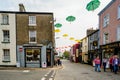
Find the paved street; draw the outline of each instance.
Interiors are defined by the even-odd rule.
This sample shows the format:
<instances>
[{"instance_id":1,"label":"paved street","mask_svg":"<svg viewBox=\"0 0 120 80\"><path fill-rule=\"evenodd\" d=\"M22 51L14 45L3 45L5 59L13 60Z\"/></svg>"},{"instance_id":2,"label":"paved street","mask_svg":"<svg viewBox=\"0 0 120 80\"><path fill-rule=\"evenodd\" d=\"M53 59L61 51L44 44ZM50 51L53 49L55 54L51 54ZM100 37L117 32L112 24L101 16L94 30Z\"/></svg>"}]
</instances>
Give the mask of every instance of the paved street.
<instances>
[{"instance_id":1,"label":"paved street","mask_svg":"<svg viewBox=\"0 0 120 80\"><path fill-rule=\"evenodd\" d=\"M43 69L29 70L21 70L17 69L19 70L0 70L0 80L53 80L55 74L55 70L51 69Z\"/></svg>"},{"instance_id":2,"label":"paved street","mask_svg":"<svg viewBox=\"0 0 120 80\"><path fill-rule=\"evenodd\" d=\"M94 71L94 67L84 64L76 63L69 62L68 60L63 60L63 69L61 69L57 70L55 78L55 80L120 80L120 73L117 74L111 73L108 69L107 72L103 72L103 69L102 72L96 72Z\"/></svg>"}]
</instances>

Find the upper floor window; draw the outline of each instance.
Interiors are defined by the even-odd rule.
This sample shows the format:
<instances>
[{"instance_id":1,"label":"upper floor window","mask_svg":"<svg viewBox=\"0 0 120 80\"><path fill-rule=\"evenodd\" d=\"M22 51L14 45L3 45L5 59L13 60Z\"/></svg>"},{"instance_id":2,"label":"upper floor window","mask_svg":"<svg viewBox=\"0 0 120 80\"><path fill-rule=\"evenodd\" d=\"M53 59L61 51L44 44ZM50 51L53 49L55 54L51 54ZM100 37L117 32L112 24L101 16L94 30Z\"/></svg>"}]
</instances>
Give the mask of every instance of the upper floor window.
<instances>
[{"instance_id":1,"label":"upper floor window","mask_svg":"<svg viewBox=\"0 0 120 80\"><path fill-rule=\"evenodd\" d=\"M4 25L8 25L9 23L9 16L6 14L2 14L2 23L0 24Z\"/></svg>"},{"instance_id":2,"label":"upper floor window","mask_svg":"<svg viewBox=\"0 0 120 80\"><path fill-rule=\"evenodd\" d=\"M31 26L35 26L36 24L36 16L29 16L29 25Z\"/></svg>"},{"instance_id":3,"label":"upper floor window","mask_svg":"<svg viewBox=\"0 0 120 80\"><path fill-rule=\"evenodd\" d=\"M108 13L105 17L104 15L104 21L103 19L104 23L103 21L103 27L106 27L109 23L109 15Z\"/></svg>"},{"instance_id":4,"label":"upper floor window","mask_svg":"<svg viewBox=\"0 0 120 80\"><path fill-rule=\"evenodd\" d=\"M90 40L93 40L93 36L90 36Z\"/></svg>"},{"instance_id":5,"label":"upper floor window","mask_svg":"<svg viewBox=\"0 0 120 80\"><path fill-rule=\"evenodd\" d=\"M118 7L118 19L120 19L120 4Z\"/></svg>"},{"instance_id":6,"label":"upper floor window","mask_svg":"<svg viewBox=\"0 0 120 80\"><path fill-rule=\"evenodd\" d=\"M10 50L8 49L3 49L3 61L10 61Z\"/></svg>"},{"instance_id":7,"label":"upper floor window","mask_svg":"<svg viewBox=\"0 0 120 80\"><path fill-rule=\"evenodd\" d=\"M3 42L9 42L10 40L9 30L3 30Z\"/></svg>"},{"instance_id":8,"label":"upper floor window","mask_svg":"<svg viewBox=\"0 0 120 80\"><path fill-rule=\"evenodd\" d=\"M120 41L120 26L118 26L117 31L117 41Z\"/></svg>"},{"instance_id":9,"label":"upper floor window","mask_svg":"<svg viewBox=\"0 0 120 80\"><path fill-rule=\"evenodd\" d=\"M32 43L36 43L36 31L29 31L29 42Z\"/></svg>"},{"instance_id":10,"label":"upper floor window","mask_svg":"<svg viewBox=\"0 0 120 80\"><path fill-rule=\"evenodd\" d=\"M108 33L104 33L103 38L103 44L105 44L109 42L109 34Z\"/></svg>"}]
</instances>

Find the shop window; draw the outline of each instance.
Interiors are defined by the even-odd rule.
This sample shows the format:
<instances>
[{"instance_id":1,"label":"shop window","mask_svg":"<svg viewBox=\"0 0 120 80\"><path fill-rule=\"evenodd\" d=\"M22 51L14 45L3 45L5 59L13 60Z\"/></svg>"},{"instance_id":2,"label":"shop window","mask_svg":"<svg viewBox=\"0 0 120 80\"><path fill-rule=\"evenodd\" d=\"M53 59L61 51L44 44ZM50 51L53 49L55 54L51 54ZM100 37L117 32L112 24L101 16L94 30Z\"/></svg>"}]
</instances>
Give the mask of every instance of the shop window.
<instances>
[{"instance_id":1,"label":"shop window","mask_svg":"<svg viewBox=\"0 0 120 80\"><path fill-rule=\"evenodd\" d=\"M7 62L10 61L10 50L8 49L3 49L3 62Z\"/></svg>"},{"instance_id":2,"label":"shop window","mask_svg":"<svg viewBox=\"0 0 120 80\"><path fill-rule=\"evenodd\" d=\"M40 50L38 49L26 49L26 62L39 62L40 60Z\"/></svg>"}]
</instances>

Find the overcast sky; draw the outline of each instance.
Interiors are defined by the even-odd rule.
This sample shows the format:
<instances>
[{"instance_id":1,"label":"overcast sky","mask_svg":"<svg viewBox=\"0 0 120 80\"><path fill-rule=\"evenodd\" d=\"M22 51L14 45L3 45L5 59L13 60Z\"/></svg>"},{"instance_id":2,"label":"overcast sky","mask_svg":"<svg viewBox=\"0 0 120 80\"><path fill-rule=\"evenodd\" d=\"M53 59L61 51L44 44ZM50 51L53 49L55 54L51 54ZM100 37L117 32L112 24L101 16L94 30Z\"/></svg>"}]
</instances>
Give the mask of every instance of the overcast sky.
<instances>
[{"instance_id":1,"label":"overcast sky","mask_svg":"<svg viewBox=\"0 0 120 80\"><path fill-rule=\"evenodd\" d=\"M57 47L66 46L70 45L74 43L74 41L71 41L70 42L69 37L74 37L76 39L81 39L85 37L86 35L86 30L92 27L95 29L98 28L98 16L97 14L112 0L100 0L101 4L100 4L99 8L94 11L87 11L86 8L87 3L88 3L92 0L0 0L0 10L11 11L18 11L19 9L18 3L19 5L19 3L23 3L26 9L26 11L37 12L52 12L54 13L54 17L56 20L57 21L53 24L57 23L61 23L62 25L61 29L60 27L61 32L56 34L56 38L57 37L59 36L60 38L56 40L56 45ZM70 24L70 23L66 21L66 17L72 15L77 18L76 19L76 20ZM66 38L62 37L63 33L64 35L66 32L69 36Z\"/></svg>"}]
</instances>

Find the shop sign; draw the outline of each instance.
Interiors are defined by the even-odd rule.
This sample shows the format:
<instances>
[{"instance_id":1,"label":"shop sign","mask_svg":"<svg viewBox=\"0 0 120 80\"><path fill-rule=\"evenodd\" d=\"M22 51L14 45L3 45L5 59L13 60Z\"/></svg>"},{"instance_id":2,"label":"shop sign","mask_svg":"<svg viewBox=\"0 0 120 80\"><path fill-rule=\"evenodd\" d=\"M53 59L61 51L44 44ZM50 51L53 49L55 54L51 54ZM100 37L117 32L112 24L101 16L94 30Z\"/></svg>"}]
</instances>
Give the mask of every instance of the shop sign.
<instances>
[{"instance_id":1,"label":"shop sign","mask_svg":"<svg viewBox=\"0 0 120 80\"><path fill-rule=\"evenodd\" d=\"M46 68L47 66L46 62L42 62L42 68Z\"/></svg>"},{"instance_id":2,"label":"shop sign","mask_svg":"<svg viewBox=\"0 0 120 80\"><path fill-rule=\"evenodd\" d=\"M112 44L101 46L102 49L109 48L119 47L120 46L120 42L119 44L117 43L113 44Z\"/></svg>"},{"instance_id":3,"label":"shop sign","mask_svg":"<svg viewBox=\"0 0 120 80\"><path fill-rule=\"evenodd\" d=\"M19 52L22 52L23 50L23 48L19 48Z\"/></svg>"}]
</instances>

